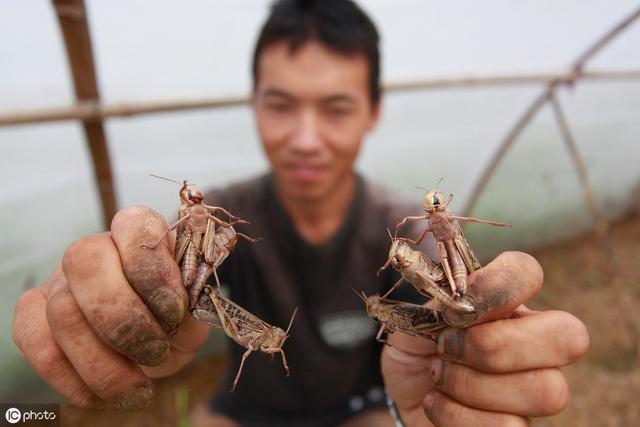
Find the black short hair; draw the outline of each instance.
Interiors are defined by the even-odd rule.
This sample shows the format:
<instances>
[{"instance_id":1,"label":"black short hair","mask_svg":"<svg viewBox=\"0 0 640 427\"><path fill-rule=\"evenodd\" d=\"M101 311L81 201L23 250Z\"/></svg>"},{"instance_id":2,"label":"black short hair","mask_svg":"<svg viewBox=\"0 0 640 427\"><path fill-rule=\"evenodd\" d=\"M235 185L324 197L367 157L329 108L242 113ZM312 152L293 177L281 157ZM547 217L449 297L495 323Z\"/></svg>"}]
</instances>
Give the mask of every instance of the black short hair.
<instances>
[{"instance_id":1,"label":"black short hair","mask_svg":"<svg viewBox=\"0 0 640 427\"><path fill-rule=\"evenodd\" d=\"M380 97L379 37L376 27L367 15L352 0L277 0L272 5L270 14L262 28L256 44L253 56L252 71L254 92L257 85L259 56L266 47L284 40L289 42L289 51L293 53L309 41L317 41L334 51L347 55L361 54L365 56L369 66L369 85L372 105L378 104Z\"/></svg>"}]
</instances>

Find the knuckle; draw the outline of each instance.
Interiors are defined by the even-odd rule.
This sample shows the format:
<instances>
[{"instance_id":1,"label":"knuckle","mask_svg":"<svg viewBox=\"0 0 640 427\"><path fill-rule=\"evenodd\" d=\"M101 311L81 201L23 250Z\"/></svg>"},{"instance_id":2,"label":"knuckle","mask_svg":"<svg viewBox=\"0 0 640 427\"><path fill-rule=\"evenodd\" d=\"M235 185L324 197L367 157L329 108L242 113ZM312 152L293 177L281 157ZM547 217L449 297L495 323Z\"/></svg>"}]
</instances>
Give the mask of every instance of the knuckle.
<instances>
[{"instance_id":1,"label":"knuckle","mask_svg":"<svg viewBox=\"0 0 640 427\"><path fill-rule=\"evenodd\" d=\"M154 223L158 225L166 226L166 223L163 217L158 213L152 209L144 206L137 205L127 207L117 212L111 223L111 230L118 230L127 228L133 226L143 224ZM162 227L153 227L153 229L157 228L159 231Z\"/></svg>"},{"instance_id":2,"label":"knuckle","mask_svg":"<svg viewBox=\"0 0 640 427\"><path fill-rule=\"evenodd\" d=\"M26 329L23 324L23 314L31 303L31 301L36 291L35 289L31 289L21 295L16 304L12 325L12 340L21 352L25 350L23 349L25 333Z\"/></svg>"},{"instance_id":3,"label":"knuckle","mask_svg":"<svg viewBox=\"0 0 640 427\"><path fill-rule=\"evenodd\" d=\"M117 212L113 219L113 222L124 222L139 221L144 219L150 214L156 213L150 208L144 206L136 205L124 208Z\"/></svg>"},{"instance_id":4,"label":"knuckle","mask_svg":"<svg viewBox=\"0 0 640 427\"><path fill-rule=\"evenodd\" d=\"M569 399L570 392L568 384L562 372L558 369L548 369L539 374L544 377L541 380L541 391L539 394L540 398L537 410L540 415L552 415L561 411L566 405Z\"/></svg>"},{"instance_id":5,"label":"knuckle","mask_svg":"<svg viewBox=\"0 0 640 427\"><path fill-rule=\"evenodd\" d=\"M588 331L584 323L574 316L563 311L563 315L566 316L565 324L566 336L568 338L566 341L566 346L567 364L575 361L585 354L590 345L590 339Z\"/></svg>"},{"instance_id":6,"label":"knuckle","mask_svg":"<svg viewBox=\"0 0 640 427\"><path fill-rule=\"evenodd\" d=\"M446 362L444 365L443 381L439 383L437 388L448 395L457 398L462 398L474 393L475 389L475 385L471 374L471 370L459 364Z\"/></svg>"},{"instance_id":7,"label":"knuckle","mask_svg":"<svg viewBox=\"0 0 640 427\"><path fill-rule=\"evenodd\" d=\"M505 347L505 338L503 333L497 328L486 327L479 329L469 329L467 333L468 347L469 353L473 354L475 359L485 367L490 370L501 370L504 361L496 355Z\"/></svg>"},{"instance_id":8,"label":"knuckle","mask_svg":"<svg viewBox=\"0 0 640 427\"><path fill-rule=\"evenodd\" d=\"M65 275L86 267L85 260L100 256L101 251L97 244L99 236L94 235L84 237L70 244L65 251L62 260L62 268Z\"/></svg>"},{"instance_id":9,"label":"knuckle","mask_svg":"<svg viewBox=\"0 0 640 427\"><path fill-rule=\"evenodd\" d=\"M504 253L510 260L513 266L517 266L517 270L518 275L524 275L538 288L542 286L544 276L544 272L538 261L531 255L527 253L518 251L509 251Z\"/></svg>"},{"instance_id":10,"label":"knuckle","mask_svg":"<svg viewBox=\"0 0 640 427\"><path fill-rule=\"evenodd\" d=\"M46 345L31 353L29 361L38 372L43 374L48 378L52 378L59 377L60 371L61 369L65 369L66 365L60 362L66 358L66 357L60 348L56 345Z\"/></svg>"},{"instance_id":11,"label":"knuckle","mask_svg":"<svg viewBox=\"0 0 640 427\"><path fill-rule=\"evenodd\" d=\"M68 299L60 298L59 293L55 293L47 300L46 309L47 320L51 329L54 330L64 330L76 324L79 318L79 308Z\"/></svg>"}]
</instances>

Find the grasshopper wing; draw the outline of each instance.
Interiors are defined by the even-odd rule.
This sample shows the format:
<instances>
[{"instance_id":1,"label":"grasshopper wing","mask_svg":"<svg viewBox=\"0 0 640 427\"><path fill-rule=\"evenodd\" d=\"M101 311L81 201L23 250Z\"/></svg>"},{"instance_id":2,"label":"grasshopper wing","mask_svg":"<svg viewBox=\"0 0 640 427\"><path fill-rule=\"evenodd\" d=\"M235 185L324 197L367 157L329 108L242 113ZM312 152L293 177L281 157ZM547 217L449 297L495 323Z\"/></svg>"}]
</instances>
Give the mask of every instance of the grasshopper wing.
<instances>
[{"instance_id":1,"label":"grasshopper wing","mask_svg":"<svg viewBox=\"0 0 640 427\"><path fill-rule=\"evenodd\" d=\"M222 325L219 318L217 311L211 299L205 292L201 293L195 308L191 311L191 315L198 320L208 325L219 329L223 329Z\"/></svg>"},{"instance_id":2,"label":"grasshopper wing","mask_svg":"<svg viewBox=\"0 0 640 427\"><path fill-rule=\"evenodd\" d=\"M174 253L174 258L177 263L181 263L180 262L191 239L191 233L189 227L183 223L178 226L176 233L176 243ZM179 211L179 219L182 219L185 215L187 211L186 207L182 208Z\"/></svg>"},{"instance_id":3,"label":"grasshopper wing","mask_svg":"<svg viewBox=\"0 0 640 427\"><path fill-rule=\"evenodd\" d=\"M457 234L454 240L456 246L461 255L466 266L469 272L470 273L482 267L472 250L465 237L459 224L455 224L457 225Z\"/></svg>"}]
</instances>

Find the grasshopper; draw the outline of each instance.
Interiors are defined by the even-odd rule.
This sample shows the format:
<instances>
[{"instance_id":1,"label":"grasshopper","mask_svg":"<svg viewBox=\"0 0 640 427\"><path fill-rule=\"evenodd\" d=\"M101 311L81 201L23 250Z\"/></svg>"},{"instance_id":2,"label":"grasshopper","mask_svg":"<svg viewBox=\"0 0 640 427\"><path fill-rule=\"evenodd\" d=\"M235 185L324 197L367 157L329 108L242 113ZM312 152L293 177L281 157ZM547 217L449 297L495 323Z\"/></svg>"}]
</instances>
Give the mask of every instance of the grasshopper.
<instances>
[{"instance_id":1,"label":"grasshopper","mask_svg":"<svg viewBox=\"0 0 640 427\"><path fill-rule=\"evenodd\" d=\"M210 206L203 203L204 195L195 185L190 185L185 179L182 183L179 193L181 204L179 211L179 219L166 230L154 244L141 246L147 249L155 249L164 238L169 231L177 228L174 256L175 261L180 265L182 275L183 285L188 288L192 288L195 281L198 270L201 270L196 288L190 292L190 309L194 308L198 295L212 271L219 266L233 248L237 241L236 234L253 241L253 239L235 232L232 225L249 223L233 215L222 207ZM216 245L216 224L227 228L217 240L220 244ZM226 222L214 216L218 212L222 212L229 217L230 221Z\"/></svg>"},{"instance_id":2,"label":"grasshopper","mask_svg":"<svg viewBox=\"0 0 640 427\"><path fill-rule=\"evenodd\" d=\"M390 248L388 260L378 271L378 274L390 266L401 273L401 278L380 298L384 299L405 280L414 286L419 293L425 296L435 299L447 308L459 313L468 314L475 314L475 307L469 301L463 298L455 298L451 295L441 286L436 282L442 282L444 279L444 273L441 266L435 264L421 252L411 248L405 239L393 237L389 233L392 243Z\"/></svg>"},{"instance_id":3,"label":"grasshopper","mask_svg":"<svg viewBox=\"0 0 640 427\"><path fill-rule=\"evenodd\" d=\"M247 349L242 358L241 364L235 377L231 391L235 390L245 361L252 352L258 350L271 354L280 353L285 371L289 376L289 369L284 352L282 348L286 340L296 314L297 307L294 311L286 331L278 327L270 325L223 296L216 290L206 287L205 290L212 303L221 325L226 334L237 343Z\"/></svg>"},{"instance_id":4,"label":"grasshopper","mask_svg":"<svg viewBox=\"0 0 640 427\"><path fill-rule=\"evenodd\" d=\"M208 242L203 248L203 259L199 266L193 283L190 287L189 293L190 309L194 308L201 292L204 288L209 277L213 272L218 290L221 286L217 273L217 269L228 256L235 247L239 237L253 243L259 241L242 233L236 232L233 226L220 225L216 231L213 230L214 226L211 220L207 225L207 233L205 233L205 242ZM207 238L213 234L213 241L211 245ZM213 229L209 235L209 227Z\"/></svg>"},{"instance_id":5,"label":"grasshopper","mask_svg":"<svg viewBox=\"0 0 640 427\"><path fill-rule=\"evenodd\" d=\"M445 273L453 295L457 297L464 296L467 289L467 276L481 266L467 242L457 221L461 221L488 224L501 227L511 227L511 225L494 221L458 216L454 215L447 209L453 199L453 194L445 201L444 196L441 192L434 189L426 192L423 199L423 208L426 215L418 216L408 216L396 225L396 230L409 221L420 220L428 220L428 226L419 238L415 240L405 238L401 239L414 244L420 244L428 232L432 232L437 243L437 247L443 269Z\"/></svg>"},{"instance_id":6,"label":"grasshopper","mask_svg":"<svg viewBox=\"0 0 640 427\"><path fill-rule=\"evenodd\" d=\"M412 336L423 337L429 339L433 339L431 333L447 326L442 317L440 310L432 309L421 305L398 301L390 300L376 295L366 296L363 292L361 296L354 290L355 293L365 302L367 313L371 318L379 322L381 326L376 336L377 341L387 344L387 340L382 337L386 333L401 332Z\"/></svg>"}]
</instances>

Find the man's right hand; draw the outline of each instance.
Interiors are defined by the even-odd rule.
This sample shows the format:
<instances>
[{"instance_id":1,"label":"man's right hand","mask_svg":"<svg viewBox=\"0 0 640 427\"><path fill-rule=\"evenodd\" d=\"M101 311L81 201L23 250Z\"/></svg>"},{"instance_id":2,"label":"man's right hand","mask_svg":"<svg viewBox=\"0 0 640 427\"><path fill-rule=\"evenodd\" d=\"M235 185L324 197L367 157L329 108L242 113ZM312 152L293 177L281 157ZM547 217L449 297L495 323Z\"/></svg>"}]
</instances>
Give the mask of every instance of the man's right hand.
<instances>
[{"instance_id":1,"label":"man's right hand","mask_svg":"<svg viewBox=\"0 0 640 427\"><path fill-rule=\"evenodd\" d=\"M175 233L169 233L155 250L143 249L142 245L155 243L168 226L160 214L146 207L131 207L119 211L113 219L110 232L82 238L69 246L61 262L45 282L23 294L16 305L12 331L15 344L40 376L71 403L81 407L104 407L137 410L144 408L154 394L150 378L171 375L190 361L196 351L207 339L210 328L187 315L187 293L183 286L179 267L173 259Z\"/></svg>"}]
</instances>

